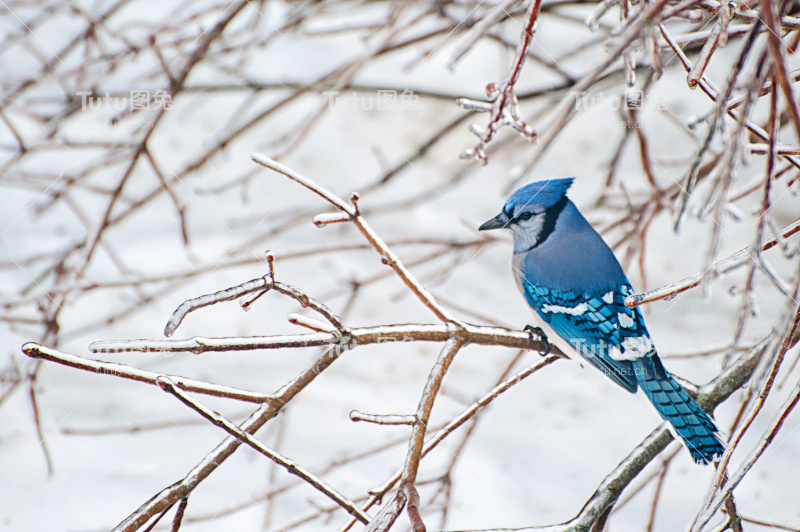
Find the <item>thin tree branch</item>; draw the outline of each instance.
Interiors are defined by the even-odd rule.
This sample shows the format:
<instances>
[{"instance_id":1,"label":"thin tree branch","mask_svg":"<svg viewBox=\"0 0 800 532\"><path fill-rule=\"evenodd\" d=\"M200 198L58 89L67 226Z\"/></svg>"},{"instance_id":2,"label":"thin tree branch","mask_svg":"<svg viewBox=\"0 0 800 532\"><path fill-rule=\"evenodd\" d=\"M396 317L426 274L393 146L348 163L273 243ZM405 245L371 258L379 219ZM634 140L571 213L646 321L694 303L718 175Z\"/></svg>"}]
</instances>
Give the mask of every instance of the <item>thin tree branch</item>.
<instances>
[{"instance_id":1,"label":"thin tree branch","mask_svg":"<svg viewBox=\"0 0 800 532\"><path fill-rule=\"evenodd\" d=\"M325 495L361 522L366 524L370 521L368 516L346 497L300 465L272 450L251 435L245 432L224 417L183 393L172 380L161 375L157 380L157 384L165 391L175 396L183 403L196 411L206 419L221 428L240 441L244 443L282 467L289 473L298 477Z\"/></svg>"},{"instance_id":2,"label":"thin tree branch","mask_svg":"<svg viewBox=\"0 0 800 532\"><path fill-rule=\"evenodd\" d=\"M157 385L157 379L162 376L170 379L182 390L208 395L253 403L261 403L273 401L274 397L270 395L236 389L228 386L218 385L177 376L152 372L117 363L97 361L47 348L32 342L23 345L22 350L24 354L32 358L52 362L84 371Z\"/></svg>"},{"instance_id":3,"label":"thin tree branch","mask_svg":"<svg viewBox=\"0 0 800 532\"><path fill-rule=\"evenodd\" d=\"M749 246L715 263L706 274L700 273L668 286L659 288L640 294L634 294L626 298L625 305L631 308L663 299L670 299L678 294L701 285L703 282L717 278L729 273L734 270L755 260L752 253L752 248ZM780 229L780 233L782 240L800 231L800 219ZM765 251L770 249L781 241L777 238L772 238L763 242L760 250Z\"/></svg>"}]
</instances>

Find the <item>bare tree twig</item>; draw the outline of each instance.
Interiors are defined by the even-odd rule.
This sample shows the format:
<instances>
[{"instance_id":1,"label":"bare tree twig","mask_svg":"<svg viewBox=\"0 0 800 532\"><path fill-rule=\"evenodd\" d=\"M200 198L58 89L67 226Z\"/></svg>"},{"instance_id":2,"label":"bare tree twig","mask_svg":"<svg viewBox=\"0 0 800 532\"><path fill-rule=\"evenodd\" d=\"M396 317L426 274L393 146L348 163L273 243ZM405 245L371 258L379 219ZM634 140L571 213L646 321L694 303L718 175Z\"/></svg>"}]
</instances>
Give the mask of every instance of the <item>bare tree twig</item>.
<instances>
[{"instance_id":1,"label":"bare tree twig","mask_svg":"<svg viewBox=\"0 0 800 532\"><path fill-rule=\"evenodd\" d=\"M774 382L786 352L797 343L797 333L800 322L800 306L796 301L800 295L800 268L796 274L796 279L792 298L787 302L782 321L777 328L777 333L766 349L769 356L768 360L774 360L773 364L754 405L743 423L739 426L721 460L716 479L696 520L692 527L692 531L699 531L705 526L714 514L732 494L735 488L770 444L788 415L800 399L800 384L785 404L781 412L766 435L744 465L728 480L723 483L727 476L727 465L731 455L737 447L743 435L750 427L754 419L760 412ZM732 514L731 519L736 517Z\"/></svg>"},{"instance_id":2,"label":"bare tree twig","mask_svg":"<svg viewBox=\"0 0 800 532\"><path fill-rule=\"evenodd\" d=\"M97 361L62 352L33 343L28 343L22 346L23 353L34 359L45 360L89 372L106 375L157 385L157 379L162 376L171 379L181 390L254 403L262 403L271 401L273 396L241 390L227 386L217 385L205 382L172 375L168 375L147 371L117 363Z\"/></svg>"},{"instance_id":3,"label":"bare tree twig","mask_svg":"<svg viewBox=\"0 0 800 532\"><path fill-rule=\"evenodd\" d=\"M347 214L369 242L381 256L383 263L391 267L418 298L442 321L461 327L461 323L439 304L417 280L372 228L367 223L361 215L357 206L358 195L354 192L351 198L352 204L348 205L345 201L317 184L313 181L270 159L261 155L255 154L251 157L254 162L281 174L300 184L318 195L339 209L342 213Z\"/></svg>"},{"instance_id":4,"label":"bare tree twig","mask_svg":"<svg viewBox=\"0 0 800 532\"><path fill-rule=\"evenodd\" d=\"M175 396L183 403L196 411L213 424L218 426L239 440L267 457L293 475L297 476L322 493L363 523L369 523L369 517L343 495L301 466L282 456L259 441L216 412L211 410L181 391L171 379L162 376L157 379L157 384L165 391Z\"/></svg>"},{"instance_id":5,"label":"bare tree twig","mask_svg":"<svg viewBox=\"0 0 800 532\"><path fill-rule=\"evenodd\" d=\"M627 297L625 301L626 306L633 308L644 304L663 299L670 299L678 294L701 285L705 279L712 279L726 274L754 260L750 247L741 250L718 262L713 265L704 279L703 274L698 274L666 287L655 289L642 294L635 294ZM780 229L781 238L786 238L800 231L800 219ZM765 241L761 246L762 252L770 249L780 242L776 237Z\"/></svg>"},{"instance_id":6,"label":"bare tree twig","mask_svg":"<svg viewBox=\"0 0 800 532\"><path fill-rule=\"evenodd\" d=\"M515 86L518 81L535 32L542 0L531 0L526 20L515 55L515 59L507 78L498 86L493 83L486 86L487 103L479 102L462 98L457 100L458 105L466 109L485 111L490 113L489 123L484 130L473 124L471 130L479 139L478 144L473 148L467 150L460 156L465 159L477 159L483 166L489 161L484 150L491 141L499 128L505 125L511 126L530 141L536 141L537 135L532 127L523 121L520 116Z\"/></svg>"},{"instance_id":7,"label":"bare tree twig","mask_svg":"<svg viewBox=\"0 0 800 532\"><path fill-rule=\"evenodd\" d=\"M410 324L351 328L349 339L344 339L337 334L323 333L254 337L224 338L195 337L187 340L150 340L100 341L90 344L90 350L97 353L112 352L190 352L196 354L212 352L309 347L339 345L343 348L386 342L416 341L443 342L455 337L460 338L466 343L528 349L541 351L545 348L539 341L530 339L526 332L509 330L504 328L466 325L463 330L457 330L445 324ZM554 345L552 352L561 354Z\"/></svg>"},{"instance_id":8,"label":"bare tree twig","mask_svg":"<svg viewBox=\"0 0 800 532\"><path fill-rule=\"evenodd\" d=\"M182 498L187 496L221 464L235 452L242 443L239 439L229 436L224 440L182 479L158 493L114 528L112 532L132 532L137 530L153 517ZM245 420L239 427L242 431L252 435L271 419L275 417L284 406L334 362L340 356L337 349L329 349L311 366L275 393L273 401L265 403Z\"/></svg>"},{"instance_id":9,"label":"bare tree twig","mask_svg":"<svg viewBox=\"0 0 800 532\"><path fill-rule=\"evenodd\" d=\"M383 425L413 425L418 422L416 416L410 415L385 415L367 414L354 410L350 414L350 419L355 422L365 422Z\"/></svg>"}]
</instances>

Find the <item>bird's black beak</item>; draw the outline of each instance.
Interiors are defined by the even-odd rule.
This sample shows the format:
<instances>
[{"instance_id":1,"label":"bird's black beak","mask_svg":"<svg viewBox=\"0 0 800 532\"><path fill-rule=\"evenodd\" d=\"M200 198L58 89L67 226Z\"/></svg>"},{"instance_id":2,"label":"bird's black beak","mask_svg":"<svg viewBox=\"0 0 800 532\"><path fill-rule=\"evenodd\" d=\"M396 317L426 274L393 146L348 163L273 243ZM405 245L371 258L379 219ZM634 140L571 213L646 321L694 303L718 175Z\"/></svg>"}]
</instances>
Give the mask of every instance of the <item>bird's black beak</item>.
<instances>
[{"instance_id":1,"label":"bird's black beak","mask_svg":"<svg viewBox=\"0 0 800 532\"><path fill-rule=\"evenodd\" d=\"M508 228L509 219L508 215L502 211L500 214L484 223L478 228L480 231L496 229L504 228Z\"/></svg>"}]
</instances>

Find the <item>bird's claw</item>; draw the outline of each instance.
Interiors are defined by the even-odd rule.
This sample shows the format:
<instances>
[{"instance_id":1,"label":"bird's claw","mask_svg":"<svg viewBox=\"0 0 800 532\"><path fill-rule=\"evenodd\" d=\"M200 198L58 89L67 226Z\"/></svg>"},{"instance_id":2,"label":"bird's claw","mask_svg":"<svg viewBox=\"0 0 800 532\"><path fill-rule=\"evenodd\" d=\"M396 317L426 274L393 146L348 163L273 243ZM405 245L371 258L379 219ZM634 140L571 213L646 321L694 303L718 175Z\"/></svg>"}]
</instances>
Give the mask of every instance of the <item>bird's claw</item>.
<instances>
[{"instance_id":1,"label":"bird's claw","mask_svg":"<svg viewBox=\"0 0 800 532\"><path fill-rule=\"evenodd\" d=\"M542 356L547 356L550 352L550 344L547 337L544 332L542 328L529 325L526 325L523 330L528 332L529 336L531 340L538 340L543 346ZM534 337L535 334L537 338Z\"/></svg>"}]
</instances>

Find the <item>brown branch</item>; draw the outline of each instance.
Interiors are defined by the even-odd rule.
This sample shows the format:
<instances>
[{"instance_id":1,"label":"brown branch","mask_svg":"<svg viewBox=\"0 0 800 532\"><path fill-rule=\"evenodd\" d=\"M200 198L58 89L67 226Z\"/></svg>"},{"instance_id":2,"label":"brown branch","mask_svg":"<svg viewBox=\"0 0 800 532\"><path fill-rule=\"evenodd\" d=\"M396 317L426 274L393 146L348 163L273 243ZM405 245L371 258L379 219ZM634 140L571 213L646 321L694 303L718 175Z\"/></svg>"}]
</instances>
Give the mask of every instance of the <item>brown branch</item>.
<instances>
[{"instance_id":1,"label":"brown branch","mask_svg":"<svg viewBox=\"0 0 800 532\"><path fill-rule=\"evenodd\" d=\"M785 59L783 52L784 45L779 36L778 32L782 32L782 28L778 28L776 24L776 18L773 12L773 2L768 0L762 0L760 3L760 10L764 23L768 30L768 47L775 66L775 74L779 85L786 101L786 104L795 127L796 134L799 142L800 140L800 114L793 93L792 89L789 83ZM779 0L777 3L778 9L778 16L782 14L783 8L787 3Z\"/></svg>"},{"instance_id":2,"label":"brown branch","mask_svg":"<svg viewBox=\"0 0 800 532\"><path fill-rule=\"evenodd\" d=\"M724 453L715 479L702 510L698 515L692 527L692 532L698 532L706 525L713 515L732 495L733 491L771 443L788 415L800 400L800 384L785 404L780 415L744 465L729 479L727 472L727 465L732 454L738 446L742 438L760 411L771 389L786 353L790 349L798 342L799 337L797 333L800 328L800 305L796 302L800 294L800 269L798 269L792 298L787 301L784 311L771 340L765 349L768 360L773 360L769 373L754 404L744 422L737 429ZM735 519L735 515L731 515L731 519Z\"/></svg>"},{"instance_id":3,"label":"brown branch","mask_svg":"<svg viewBox=\"0 0 800 532\"><path fill-rule=\"evenodd\" d=\"M344 350L363 345L391 342L421 341L426 342L445 342L452 338L458 338L469 344L498 346L543 351L545 347L537 340L532 340L526 332L497 327L478 326L466 324L461 331L446 324L407 324L349 328L349 338L344 338L335 333L320 333L288 335L224 338L196 337L184 340L134 340L100 341L89 344L90 351L97 353L140 352L145 353L161 352L170 353L189 352L195 354L217 352L328 346L338 346ZM564 356L557 347L553 346L550 352Z\"/></svg>"},{"instance_id":4,"label":"brown branch","mask_svg":"<svg viewBox=\"0 0 800 532\"><path fill-rule=\"evenodd\" d=\"M187 496L240 447L241 441L229 435L182 479L158 493L114 528L112 532L132 532L138 530L153 517L179 500ZM265 403L238 426L242 431L252 435L280 412L282 408L332 364L339 357L339 350L329 349L310 367L280 389L269 403Z\"/></svg>"},{"instance_id":5,"label":"brown branch","mask_svg":"<svg viewBox=\"0 0 800 532\"><path fill-rule=\"evenodd\" d=\"M754 259L751 253L751 248L747 247L715 263L704 277L703 272L668 286L652 290L642 294L636 294L626 297L625 306L632 308L648 303L664 299L670 299L678 294L701 285L705 281L720 277L748 263ZM780 231L781 238L786 238L800 231L800 219L784 227ZM774 237L762 243L761 250L765 251L770 249L781 241Z\"/></svg>"},{"instance_id":6,"label":"brown branch","mask_svg":"<svg viewBox=\"0 0 800 532\"><path fill-rule=\"evenodd\" d=\"M490 112L489 124L483 130L474 124L471 129L473 133L480 139L475 147L465 151L460 157L467 159L476 159L484 166L488 161L485 151L486 146L491 142L499 128L505 125L511 126L530 141L535 141L538 136L533 129L521 119L519 111L518 100L515 90L515 86L518 81L535 32L542 0L532 0L529 9L510 72L504 81L498 86L491 82L486 88L486 94L488 99L487 103L464 99L458 99L457 103L463 108Z\"/></svg>"},{"instance_id":7,"label":"brown branch","mask_svg":"<svg viewBox=\"0 0 800 532\"><path fill-rule=\"evenodd\" d=\"M162 376L170 378L180 389L187 391L259 404L271 401L274 396L241 390L226 386L218 385L177 376L147 371L117 363L105 362L89 359L47 348L31 342L23 345L22 350L24 354L34 359L47 361L88 372L142 382L153 385L157 385L157 379Z\"/></svg>"},{"instance_id":8,"label":"brown branch","mask_svg":"<svg viewBox=\"0 0 800 532\"><path fill-rule=\"evenodd\" d=\"M417 476L422 455L424 440L433 406L445 374L456 355L463 345L461 341L455 339L447 342L443 347L439 357L431 370L420 400L416 414L416 421L413 426L412 433L400 483L400 490L406 493L408 501L408 511L414 532L425 532L426 528L422 522L419 512L419 496L414 486Z\"/></svg>"},{"instance_id":9,"label":"brown branch","mask_svg":"<svg viewBox=\"0 0 800 532\"><path fill-rule=\"evenodd\" d=\"M367 223L360 213L356 204L358 196L355 192L351 197L352 205L348 205L345 201L308 178L299 174L275 161L261 155L255 154L252 157L253 161L267 168L284 175L315 193L349 216L351 220L380 255L383 263L391 267L414 294L426 306L441 320L459 327L461 323L448 311L441 306L434 298L419 282L394 253Z\"/></svg>"},{"instance_id":10,"label":"brown branch","mask_svg":"<svg viewBox=\"0 0 800 532\"><path fill-rule=\"evenodd\" d=\"M184 404L197 412L213 424L220 427L241 442L246 444L253 449L262 454L283 468L289 473L298 477L322 493L357 519L365 524L369 522L369 517L343 495L306 469L269 448L249 434L243 431L233 423L182 392L172 380L161 375L157 380L157 384L165 391L175 396Z\"/></svg>"}]
</instances>

